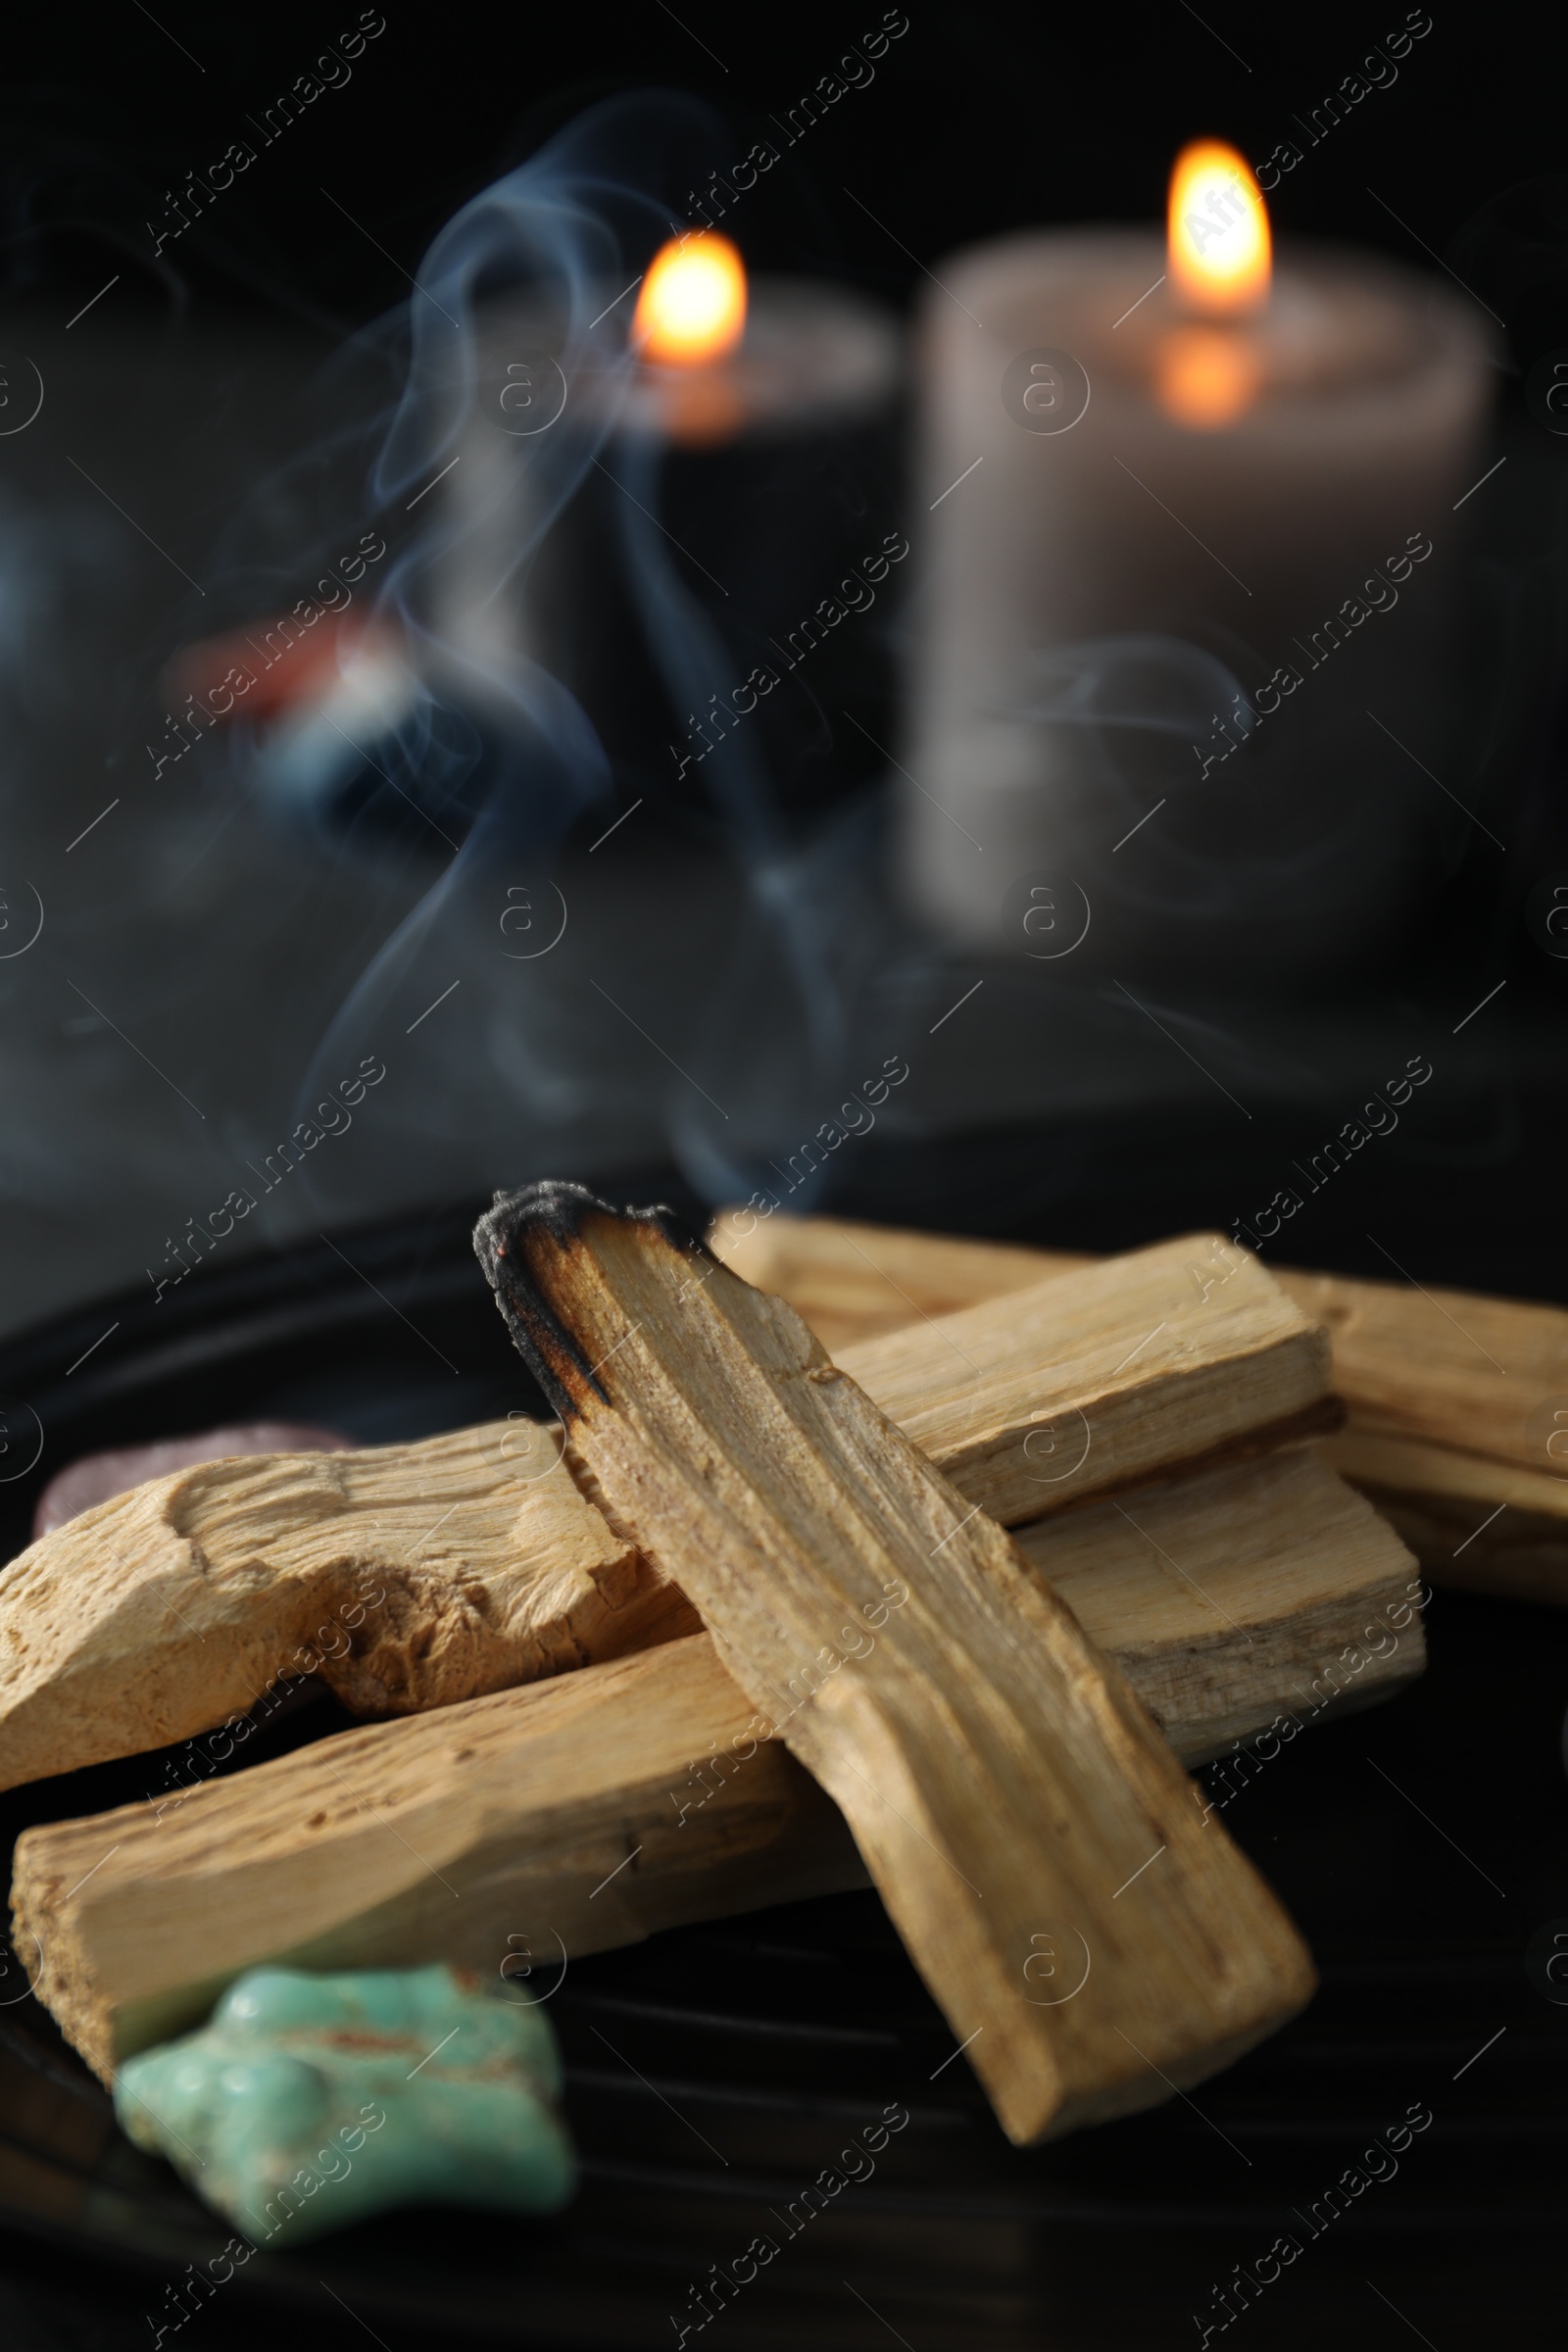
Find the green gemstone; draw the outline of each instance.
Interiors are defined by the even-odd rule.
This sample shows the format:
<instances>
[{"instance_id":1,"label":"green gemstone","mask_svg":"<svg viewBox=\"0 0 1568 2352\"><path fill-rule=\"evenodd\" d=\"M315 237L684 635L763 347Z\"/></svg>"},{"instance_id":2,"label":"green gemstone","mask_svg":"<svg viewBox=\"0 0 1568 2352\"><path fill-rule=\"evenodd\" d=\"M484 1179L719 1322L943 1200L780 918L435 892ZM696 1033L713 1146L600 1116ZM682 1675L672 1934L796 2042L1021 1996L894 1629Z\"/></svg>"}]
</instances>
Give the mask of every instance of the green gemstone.
<instances>
[{"instance_id":1,"label":"green gemstone","mask_svg":"<svg viewBox=\"0 0 1568 2352\"><path fill-rule=\"evenodd\" d=\"M232 1984L201 2031L124 2061L114 2093L119 2121L136 2144L166 2157L205 2200L230 2219L254 2245L298 2244L390 2207L448 2202L541 2214L564 2206L577 2185L574 2153L557 2110L563 2074L553 2033L540 2008L512 1986L506 1994L489 1992L475 1974L439 1966L324 1976L283 1968L255 1969Z\"/></svg>"}]
</instances>

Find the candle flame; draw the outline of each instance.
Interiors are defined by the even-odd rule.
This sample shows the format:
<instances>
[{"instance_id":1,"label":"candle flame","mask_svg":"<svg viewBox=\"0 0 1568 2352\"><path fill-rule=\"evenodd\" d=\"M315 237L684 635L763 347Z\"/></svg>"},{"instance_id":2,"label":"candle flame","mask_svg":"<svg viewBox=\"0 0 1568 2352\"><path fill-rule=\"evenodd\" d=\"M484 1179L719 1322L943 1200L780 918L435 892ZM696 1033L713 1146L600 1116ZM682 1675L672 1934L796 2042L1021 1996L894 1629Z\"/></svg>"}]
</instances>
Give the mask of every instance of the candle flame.
<instances>
[{"instance_id":1,"label":"candle flame","mask_svg":"<svg viewBox=\"0 0 1568 2352\"><path fill-rule=\"evenodd\" d=\"M696 368L721 358L739 342L746 322L747 285L744 266L736 247L722 235L706 233L690 241L674 240L662 247L645 277L633 318L632 338L646 360L666 366Z\"/></svg>"},{"instance_id":2,"label":"candle flame","mask_svg":"<svg viewBox=\"0 0 1568 2352\"><path fill-rule=\"evenodd\" d=\"M1206 139L1187 146L1178 158L1171 179L1168 212L1168 268L1172 284L1189 309L1211 316L1226 316L1257 309L1268 298L1271 270L1271 240L1266 207L1250 168L1233 147Z\"/></svg>"}]
</instances>

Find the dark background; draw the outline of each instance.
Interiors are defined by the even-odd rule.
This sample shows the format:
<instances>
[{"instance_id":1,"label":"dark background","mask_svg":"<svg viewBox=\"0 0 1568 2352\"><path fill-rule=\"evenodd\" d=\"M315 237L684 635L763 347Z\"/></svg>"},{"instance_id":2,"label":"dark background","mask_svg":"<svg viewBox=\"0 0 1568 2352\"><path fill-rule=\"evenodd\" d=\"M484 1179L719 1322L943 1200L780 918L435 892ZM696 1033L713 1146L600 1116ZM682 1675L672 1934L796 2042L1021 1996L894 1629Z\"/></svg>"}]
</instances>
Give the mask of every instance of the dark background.
<instances>
[{"instance_id":1,"label":"dark background","mask_svg":"<svg viewBox=\"0 0 1568 2352\"><path fill-rule=\"evenodd\" d=\"M392 9L345 86L318 102L154 270L144 224L192 165L199 171L359 13L296 8L159 15L167 34L134 5L64 25L34 12L16 32L2 117L10 283L86 299L112 267L126 272L119 298L250 309L257 302L339 331L399 299L430 237L460 205L587 105L618 91L661 86L705 96L733 127L732 161L883 18L881 10L682 8L680 20L653 0L639 9ZM915 6L867 85L837 103L750 210L747 256L760 266L845 276L898 301L941 254L1005 227L1047 222L1159 220L1173 153L1197 135L1223 136L1259 165L1312 108L1406 19L1399 6L1193 10L1175 1L1129 10ZM1519 368L1568 335L1568 193L1558 99L1561 32L1531 8L1443 7L1387 88L1372 92L1270 195L1277 233L1332 237L1447 266L1504 317ZM325 182L387 250L381 258L320 198ZM885 236L844 195L848 183L888 224Z\"/></svg>"}]
</instances>

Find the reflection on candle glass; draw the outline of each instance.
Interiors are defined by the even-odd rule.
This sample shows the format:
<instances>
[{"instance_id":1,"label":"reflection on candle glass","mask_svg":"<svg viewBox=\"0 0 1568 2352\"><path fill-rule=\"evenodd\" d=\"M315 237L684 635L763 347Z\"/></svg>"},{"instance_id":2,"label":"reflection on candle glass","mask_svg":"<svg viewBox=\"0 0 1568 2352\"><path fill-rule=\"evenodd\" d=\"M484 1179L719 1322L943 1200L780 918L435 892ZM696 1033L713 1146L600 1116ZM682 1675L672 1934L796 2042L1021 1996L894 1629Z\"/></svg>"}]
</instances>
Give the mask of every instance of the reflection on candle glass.
<instances>
[{"instance_id":1,"label":"reflection on candle glass","mask_svg":"<svg viewBox=\"0 0 1568 2352\"><path fill-rule=\"evenodd\" d=\"M1229 327L1189 325L1174 329L1161 340L1156 356L1156 387L1161 406L1177 422L1194 430L1212 430L1231 423L1251 405L1263 377L1259 355L1252 339Z\"/></svg>"}]
</instances>

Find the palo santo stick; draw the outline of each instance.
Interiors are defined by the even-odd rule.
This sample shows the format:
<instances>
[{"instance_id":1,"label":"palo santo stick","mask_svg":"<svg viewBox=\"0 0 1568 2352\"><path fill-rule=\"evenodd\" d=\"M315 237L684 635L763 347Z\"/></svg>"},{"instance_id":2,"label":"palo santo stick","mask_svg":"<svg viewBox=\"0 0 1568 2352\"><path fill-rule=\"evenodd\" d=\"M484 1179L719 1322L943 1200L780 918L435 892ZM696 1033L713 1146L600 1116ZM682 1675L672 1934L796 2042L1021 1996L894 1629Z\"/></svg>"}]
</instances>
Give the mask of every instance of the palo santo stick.
<instances>
[{"instance_id":1,"label":"palo santo stick","mask_svg":"<svg viewBox=\"0 0 1568 2352\"><path fill-rule=\"evenodd\" d=\"M37 1990L72 2041L107 2081L121 2059L198 2023L233 1977L266 1958L328 1971L440 1959L497 1978L505 1964L545 1977L564 1956L616 1946L669 1926L866 1883L852 1841L832 1804L777 1742L756 1743L755 1713L699 1634L649 1652L416 1717L342 1733L270 1763L199 1788L174 1807L146 1804L25 1832L17 1848L12 1913L24 1955L39 1950ZM751 1724L754 1753L682 1832L674 1791L687 1789L695 1737L739 1740Z\"/></svg>"},{"instance_id":2,"label":"palo santo stick","mask_svg":"<svg viewBox=\"0 0 1568 2352\"><path fill-rule=\"evenodd\" d=\"M1358 1428L1392 1437L1413 1439L1542 1474L1568 1470L1568 1309L1473 1294L1275 1268L1277 1280L1332 1334L1336 1386ZM1546 1449L1556 1437L1556 1455Z\"/></svg>"},{"instance_id":3,"label":"palo santo stick","mask_svg":"<svg viewBox=\"0 0 1568 2352\"><path fill-rule=\"evenodd\" d=\"M1281 1716L1302 1726L1331 1704L1340 1712L1379 1702L1425 1669L1416 1564L1385 1521L1309 1448L1292 1448L1270 1457L1152 1486L1020 1530L1019 1547L1120 1668L1185 1763L1207 1759Z\"/></svg>"},{"instance_id":4,"label":"palo santo stick","mask_svg":"<svg viewBox=\"0 0 1568 2352\"><path fill-rule=\"evenodd\" d=\"M14 1896L16 1949L42 1953L38 1989L71 2039L107 2080L122 2057L197 2024L233 1977L264 1961L328 1970L456 1960L489 1975L507 1963L547 1984L563 1958L632 1941L658 1930L866 1883L842 1818L718 1664L709 1637L695 1636L639 1656L416 1718L349 1732L177 1797L26 1831L18 1848ZM1090 1634L1114 1658L1187 1765L1276 1726L1286 1740L1316 1717L1386 1697L1422 1668L1422 1634L1405 1553L1377 1515L1303 1448L1184 1479L1042 1523L1019 1539Z\"/></svg>"},{"instance_id":5,"label":"palo santo stick","mask_svg":"<svg viewBox=\"0 0 1568 2352\"><path fill-rule=\"evenodd\" d=\"M964 1494L1004 1525L1017 1525L1099 1493L1185 1465L1269 1449L1292 1438L1336 1426L1341 1414L1328 1396L1329 1348L1324 1331L1301 1315L1251 1255L1215 1236L1192 1236L1048 1279L971 1308L842 1348L835 1360ZM1250 1427L1236 1431L1238 1373L1250 1398ZM1196 1363L1195 1343L1209 1360Z\"/></svg>"},{"instance_id":6,"label":"palo santo stick","mask_svg":"<svg viewBox=\"0 0 1568 2352\"><path fill-rule=\"evenodd\" d=\"M1449 1290L1430 1291L1274 1266L1275 1281L1332 1337L1334 1388L1349 1408L1349 1426L1325 1446L1330 1461L1392 1516L1437 1582L1568 1604L1568 1309ZM1077 1273L1098 1261L1087 1257L821 1219L771 1218L746 1225L731 1211L714 1222L710 1246L747 1279L789 1298L840 1359L858 1344L968 1301L999 1300L1051 1274Z\"/></svg>"},{"instance_id":7,"label":"palo santo stick","mask_svg":"<svg viewBox=\"0 0 1568 2352\"><path fill-rule=\"evenodd\" d=\"M1324 1443L1324 1453L1341 1475L1373 1501L1438 1584L1559 1606L1568 1605L1568 1487L1557 1478L1411 1440L1386 1437L1353 1426Z\"/></svg>"},{"instance_id":8,"label":"palo santo stick","mask_svg":"<svg viewBox=\"0 0 1568 2352\"><path fill-rule=\"evenodd\" d=\"M416 1446L322 1456L274 1455L199 1465L114 1499L42 1539L0 1574L0 1788L185 1738L250 1706L277 1674L319 1671L356 1712L407 1712L610 1657L696 1628L701 1620L575 1491L557 1430L499 1423ZM1192 1247L1211 1272L1206 1299L1182 1244L1095 1267L1038 1309L1028 1300L948 1325L930 1320L856 1365L879 1401L930 1444L966 1496L1008 1519L1026 1518L1205 1452L1249 1451L1321 1408L1328 1364L1324 1339L1245 1255L1208 1237ZM1212 1265L1216 1250L1240 1270L1228 1281Z\"/></svg>"},{"instance_id":9,"label":"palo santo stick","mask_svg":"<svg viewBox=\"0 0 1568 2352\"><path fill-rule=\"evenodd\" d=\"M1200 1810L1170 1750L1129 1689L998 1525L962 1496L827 1356L795 1313L673 1236L658 1211L618 1215L574 1187L544 1186L496 1203L474 1240L515 1340L562 1415L605 1511L700 1608L720 1659L758 1708L775 1713L794 1677L848 1645L852 1661L780 1721L783 1740L838 1804L909 1952L982 2079L1004 2130L1020 2143L1145 2106L1225 2065L1298 2010L1314 1984L1306 1949L1261 1879ZM1039 1934L1077 1936L1090 1970L1075 1999L1039 2006L1024 1971Z\"/></svg>"},{"instance_id":10,"label":"palo santo stick","mask_svg":"<svg viewBox=\"0 0 1568 2352\"><path fill-rule=\"evenodd\" d=\"M0 1576L0 1787L162 1745L247 1711L278 1677L316 1672L356 1711L404 1713L636 1648L694 1623L679 1596L658 1587L559 1466L559 1445L535 1425L498 1423L401 1447L341 1453L240 1457L200 1464L105 1502L34 1544ZM530 1481L524 1447L552 1467Z\"/></svg>"},{"instance_id":11,"label":"palo santo stick","mask_svg":"<svg viewBox=\"0 0 1568 2352\"><path fill-rule=\"evenodd\" d=\"M775 1214L760 1220L751 1210L731 1209L714 1216L707 1238L713 1254L756 1287L788 1299L837 1360L843 1348L1028 1289L1056 1273L1073 1272L1099 1262L1089 1254L1046 1251L1024 1247L834 1219Z\"/></svg>"}]
</instances>

